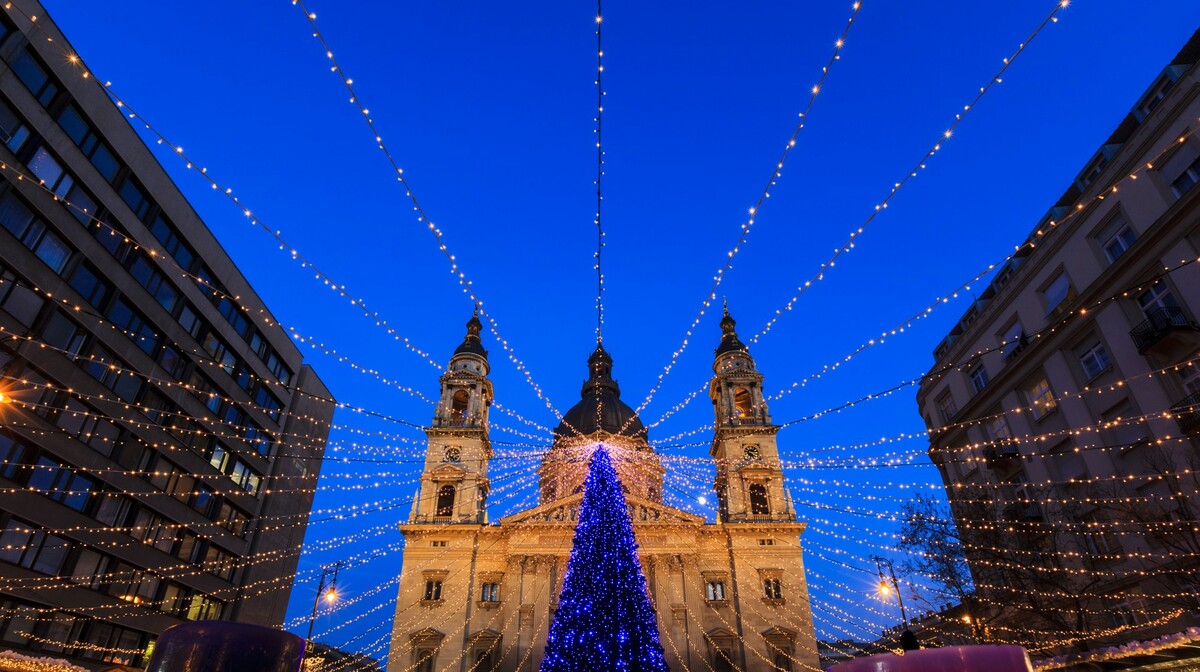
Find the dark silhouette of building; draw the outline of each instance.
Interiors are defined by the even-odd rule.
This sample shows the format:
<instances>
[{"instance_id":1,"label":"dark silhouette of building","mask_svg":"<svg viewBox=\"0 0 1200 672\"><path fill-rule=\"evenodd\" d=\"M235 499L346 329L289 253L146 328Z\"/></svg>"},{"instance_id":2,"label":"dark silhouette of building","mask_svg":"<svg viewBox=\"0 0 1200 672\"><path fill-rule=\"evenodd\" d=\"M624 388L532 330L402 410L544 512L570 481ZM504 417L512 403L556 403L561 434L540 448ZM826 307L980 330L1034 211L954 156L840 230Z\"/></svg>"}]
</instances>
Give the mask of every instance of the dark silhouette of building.
<instances>
[{"instance_id":1,"label":"dark silhouette of building","mask_svg":"<svg viewBox=\"0 0 1200 672\"><path fill-rule=\"evenodd\" d=\"M74 55L70 45L37 1L17 0L0 11L0 386L0 409L0 646L97 664L140 665L157 632L184 620L229 619L271 626L282 624L333 407L329 393L119 109Z\"/></svg>"}]
</instances>

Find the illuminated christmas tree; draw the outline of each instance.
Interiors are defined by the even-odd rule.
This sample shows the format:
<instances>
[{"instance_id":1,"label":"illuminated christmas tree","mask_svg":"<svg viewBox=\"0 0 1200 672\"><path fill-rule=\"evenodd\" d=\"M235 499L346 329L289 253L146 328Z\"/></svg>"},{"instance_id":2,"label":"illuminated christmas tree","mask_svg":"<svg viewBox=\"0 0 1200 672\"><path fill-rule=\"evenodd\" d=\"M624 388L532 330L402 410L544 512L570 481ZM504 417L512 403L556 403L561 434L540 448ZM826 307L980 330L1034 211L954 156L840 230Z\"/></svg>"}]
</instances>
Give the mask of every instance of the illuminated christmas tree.
<instances>
[{"instance_id":1,"label":"illuminated christmas tree","mask_svg":"<svg viewBox=\"0 0 1200 672\"><path fill-rule=\"evenodd\" d=\"M655 613L648 596L626 503L617 474L606 449L602 446L594 452L587 477L562 594L550 629L544 657L540 668L542 672L593 672L599 670L619 670L631 672L668 671L659 637Z\"/></svg>"}]
</instances>

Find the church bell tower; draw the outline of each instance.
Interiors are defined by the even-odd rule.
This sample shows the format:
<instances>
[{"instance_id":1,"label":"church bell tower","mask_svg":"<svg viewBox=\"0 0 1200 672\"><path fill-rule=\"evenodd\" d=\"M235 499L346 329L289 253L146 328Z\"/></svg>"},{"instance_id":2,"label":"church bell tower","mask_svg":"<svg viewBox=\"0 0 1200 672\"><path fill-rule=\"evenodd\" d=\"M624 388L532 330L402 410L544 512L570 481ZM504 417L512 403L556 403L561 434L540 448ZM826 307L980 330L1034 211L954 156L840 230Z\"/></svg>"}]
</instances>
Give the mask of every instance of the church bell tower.
<instances>
[{"instance_id":1,"label":"church bell tower","mask_svg":"<svg viewBox=\"0 0 1200 672\"><path fill-rule=\"evenodd\" d=\"M487 467L492 454L488 431L488 412L493 396L492 384L487 377L490 370L487 351L482 347L480 335L482 327L477 310L467 323L467 333L461 345L457 347L440 382L440 396L431 425L425 428L427 439L426 461L410 518L411 523L486 522L486 499L488 491Z\"/></svg>"},{"instance_id":2,"label":"church bell tower","mask_svg":"<svg viewBox=\"0 0 1200 672\"><path fill-rule=\"evenodd\" d=\"M785 485L776 442L779 427L772 423L763 395L763 375L759 373L746 345L740 341L735 330L736 323L726 308L721 323L722 339L715 351L714 373L709 392L715 411L715 433L710 453L716 462L717 475L714 484L718 497L721 520L725 522L762 521L790 521L795 519L795 510Z\"/></svg>"}]
</instances>

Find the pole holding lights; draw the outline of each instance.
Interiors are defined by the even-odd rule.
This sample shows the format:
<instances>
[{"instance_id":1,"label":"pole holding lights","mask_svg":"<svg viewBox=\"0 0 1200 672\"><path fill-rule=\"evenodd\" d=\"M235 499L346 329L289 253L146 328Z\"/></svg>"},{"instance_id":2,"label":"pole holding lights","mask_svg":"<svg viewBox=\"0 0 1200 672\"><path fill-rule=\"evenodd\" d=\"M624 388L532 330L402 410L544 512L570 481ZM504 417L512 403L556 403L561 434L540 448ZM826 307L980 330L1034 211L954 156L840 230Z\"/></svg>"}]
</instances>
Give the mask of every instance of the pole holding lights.
<instances>
[{"instance_id":1,"label":"pole holding lights","mask_svg":"<svg viewBox=\"0 0 1200 672\"><path fill-rule=\"evenodd\" d=\"M338 561L332 565L321 566L322 573L320 578L318 590L315 597L306 639L306 648L311 651L312 645L312 634L319 605L323 599L330 605L334 604L338 598L336 583L342 561ZM327 586L325 579L332 575Z\"/></svg>"},{"instance_id":2,"label":"pole holding lights","mask_svg":"<svg viewBox=\"0 0 1200 672\"><path fill-rule=\"evenodd\" d=\"M880 594L886 599L893 589L896 594L903 624L907 629L908 623L901 593L891 560L877 556L871 556L871 559L875 561L877 568L877 572L880 580L879 589ZM882 566L887 566L889 572L891 584L889 584L882 571Z\"/></svg>"}]
</instances>

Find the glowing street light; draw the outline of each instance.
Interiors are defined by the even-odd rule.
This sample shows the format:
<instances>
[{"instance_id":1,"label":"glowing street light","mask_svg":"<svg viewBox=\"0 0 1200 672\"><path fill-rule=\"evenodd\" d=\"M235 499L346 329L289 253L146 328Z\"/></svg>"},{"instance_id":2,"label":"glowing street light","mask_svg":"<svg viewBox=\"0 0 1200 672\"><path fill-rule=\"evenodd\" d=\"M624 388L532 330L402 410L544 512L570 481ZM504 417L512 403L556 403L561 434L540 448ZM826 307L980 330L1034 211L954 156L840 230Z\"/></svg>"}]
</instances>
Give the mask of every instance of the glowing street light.
<instances>
[{"instance_id":1,"label":"glowing street light","mask_svg":"<svg viewBox=\"0 0 1200 672\"><path fill-rule=\"evenodd\" d=\"M341 560L331 565L322 566L322 572L311 615L306 642L306 650L312 651L312 634L319 605L323 597L331 607L339 597L336 586L337 576L341 564ZM327 586L326 579L331 573L332 575Z\"/></svg>"}]
</instances>

